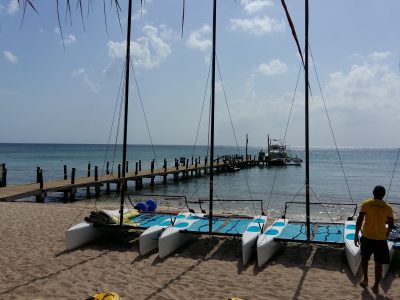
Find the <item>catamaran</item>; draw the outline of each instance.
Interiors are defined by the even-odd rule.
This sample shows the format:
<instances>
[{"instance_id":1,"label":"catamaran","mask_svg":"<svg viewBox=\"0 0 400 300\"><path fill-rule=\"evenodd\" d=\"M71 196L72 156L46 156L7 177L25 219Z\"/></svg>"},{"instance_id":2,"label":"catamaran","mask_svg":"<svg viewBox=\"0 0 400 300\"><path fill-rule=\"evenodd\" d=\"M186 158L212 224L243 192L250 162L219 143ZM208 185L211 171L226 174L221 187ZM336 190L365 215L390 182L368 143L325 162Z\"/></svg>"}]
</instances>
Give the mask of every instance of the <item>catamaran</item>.
<instances>
[{"instance_id":1,"label":"catamaran","mask_svg":"<svg viewBox=\"0 0 400 300\"><path fill-rule=\"evenodd\" d=\"M293 25L290 18L285 2L282 1L289 23L292 28L292 32L296 41L300 56L301 56L305 73L305 190L306 222L294 222L286 220L286 214L288 206L297 202L286 203L284 216L266 229L264 233L259 236L257 243L257 251L258 265L262 267L276 252L280 246L280 242L285 241L327 244L343 246L348 264L351 271L355 276L359 270L361 259L360 248L355 246L354 239L356 225L354 218L357 211L357 205L352 203L310 203L309 157L309 118L308 103L309 91L308 68L308 25L309 21L308 4L308 0L305 0L305 58L303 58ZM353 206L354 210L344 223L337 222L325 223L312 223L310 220L310 206L313 205L338 205L342 207L346 205ZM393 239L388 241L391 260L397 245ZM383 277L386 276L390 265L385 265L383 269Z\"/></svg>"},{"instance_id":2,"label":"catamaran","mask_svg":"<svg viewBox=\"0 0 400 300\"><path fill-rule=\"evenodd\" d=\"M159 213L155 211L156 206L155 202L148 200L140 205L129 207L125 206L125 201L127 189L127 184L126 180L121 180L120 206L119 210L107 210L93 211L89 217L87 217L85 221L68 228L65 234L65 245L67 250L71 250L79 247L91 242L96 239L116 230L131 229L145 230L150 227L155 226L162 228L178 222L182 215L177 219L176 213ZM127 34L125 68L125 86L124 109L124 126L122 152L122 179L125 178L126 172L128 113L129 93L130 59L131 24L132 14L132 0L128 1ZM154 207L148 211L148 205Z\"/></svg>"},{"instance_id":3,"label":"catamaran","mask_svg":"<svg viewBox=\"0 0 400 300\"><path fill-rule=\"evenodd\" d=\"M252 217L236 216L229 217L225 216L214 216L214 202L214 131L215 109L215 95L216 39L216 0L213 0L213 7L212 56L211 88L210 145L210 157L209 192L209 205L208 214L203 216L197 216L174 225L165 229L159 237L159 256L163 258L170 254L197 235L224 236L241 237L243 258L243 264L246 264L250 259L252 254L255 250L256 242L259 235L262 231L267 219L263 212ZM217 200L220 201L241 201L239 200Z\"/></svg>"}]
</instances>

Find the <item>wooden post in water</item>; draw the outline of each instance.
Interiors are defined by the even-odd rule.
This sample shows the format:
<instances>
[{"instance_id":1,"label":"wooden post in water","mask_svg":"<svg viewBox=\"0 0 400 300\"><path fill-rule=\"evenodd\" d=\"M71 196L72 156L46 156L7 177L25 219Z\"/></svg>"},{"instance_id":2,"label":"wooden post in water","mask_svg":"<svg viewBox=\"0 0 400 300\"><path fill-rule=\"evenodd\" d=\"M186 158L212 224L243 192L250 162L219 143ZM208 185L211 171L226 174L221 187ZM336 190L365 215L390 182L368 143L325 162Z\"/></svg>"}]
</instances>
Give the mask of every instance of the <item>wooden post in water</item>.
<instances>
[{"instance_id":1,"label":"wooden post in water","mask_svg":"<svg viewBox=\"0 0 400 300\"><path fill-rule=\"evenodd\" d=\"M42 190L43 190L43 173L39 166L38 168L37 166L37 183L39 183L40 193L40 194L36 196L36 202L39 203L43 203L44 201L44 194Z\"/></svg>"},{"instance_id":2,"label":"wooden post in water","mask_svg":"<svg viewBox=\"0 0 400 300\"><path fill-rule=\"evenodd\" d=\"M6 187L7 179L6 181L7 171L5 163L2 163L0 166L0 177L1 175L0 182L0 187Z\"/></svg>"},{"instance_id":3,"label":"wooden post in water","mask_svg":"<svg viewBox=\"0 0 400 300\"><path fill-rule=\"evenodd\" d=\"M126 161L126 171L124 172L128 173L128 161Z\"/></svg>"},{"instance_id":4,"label":"wooden post in water","mask_svg":"<svg viewBox=\"0 0 400 300\"><path fill-rule=\"evenodd\" d=\"M71 185L74 185L75 183L75 178L76 168L72 168L71 173ZM75 201L75 189L73 186L70 191L70 201Z\"/></svg>"},{"instance_id":5,"label":"wooden post in water","mask_svg":"<svg viewBox=\"0 0 400 300\"><path fill-rule=\"evenodd\" d=\"M155 164L154 160L154 158L151 162L151 173L154 173L154 162ZM150 185L153 186L154 186L154 176L152 176L151 179Z\"/></svg>"},{"instance_id":6,"label":"wooden post in water","mask_svg":"<svg viewBox=\"0 0 400 300\"><path fill-rule=\"evenodd\" d=\"M97 184L95 186L95 191L96 197L99 197L100 195L100 186ZM98 180L98 166L95 166L95 181L97 182Z\"/></svg>"},{"instance_id":7,"label":"wooden post in water","mask_svg":"<svg viewBox=\"0 0 400 300\"><path fill-rule=\"evenodd\" d=\"M204 174L207 174L207 167L208 159L206 155L205 158L205 165Z\"/></svg>"},{"instance_id":8,"label":"wooden post in water","mask_svg":"<svg viewBox=\"0 0 400 300\"><path fill-rule=\"evenodd\" d=\"M179 177L179 171L178 173L179 167L179 163L178 159L175 158L175 170L178 172L174 173L174 180L175 182L178 181Z\"/></svg>"},{"instance_id":9,"label":"wooden post in water","mask_svg":"<svg viewBox=\"0 0 400 300\"><path fill-rule=\"evenodd\" d=\"M106 184L106 194L110 194L110 184L108 181ZM107 160L106 167L106 174L108 175L110 174L109 167L109 163Z\"/></svg>"},{"instance_id":10,"label":"wooden post in water","mask_svg":"<svg viewBox=\"0 0 400 300\"><path fill-rule=\"evenodd\" d=\"M164 157L164 167L163 165L164 169L164 172L168 171L167 170L167 161ZM165 174L163 177L163 183L166 184L167 179L167 175Z\"/></svg>"},{"instance_id":11,"label":"wooden post in water","mask_svg":"<svg viewBox=\"0 0 400 300\"><path fill-rule=\"evenodd\" d=\"M68 179L67 172L67 165L64 165L63 168L63 179L66 180ZM66 191L64 191L64 195L63 197L65 202L68 196L68 192Z\"/></svg>"},{"instance_id":12,"label":"wooden post in water","mask_svg":"<svg viewBox=\"0 0 400 300\"><path fill-rule=\"evenodd\" d=\"M120 181L119 180L116 184L116 189L117 193L120 193L121 185ZM118 164L118 178L121 178L121 164Z\"/></svg>"},{"instance_id":13,"label":"wooden post in water","mask_svg":"<svg viewBox=\"0 0 400 300\"><path fill-rule=\"evenodd\" d=\"M135 176L139 175L138 174L138 162L136 162L135 167Z\"/></svg>"},{"instance_id":14,"label":"wooden post in water","mask_svg":"<svg viewBox=\"0 0 400 300\"><path fill-rule=\"evenodd\" d=\"M141 160L139 160L139 171L140 173L142 169L141 164Z\"/></svg>"},{"instance_id":15,"label":"wooden post in water","mask_svg":"<svg viewBox=\"0 0 400 300\"><path fill-rule=\"evenodd\" d=\"M91 164L89 161L87 171L87 177L90 177L91 175ZM87 188L86 186L86 198L90 198L91 196L90 189L89 185Z\"/></svg>"}]
</instances>

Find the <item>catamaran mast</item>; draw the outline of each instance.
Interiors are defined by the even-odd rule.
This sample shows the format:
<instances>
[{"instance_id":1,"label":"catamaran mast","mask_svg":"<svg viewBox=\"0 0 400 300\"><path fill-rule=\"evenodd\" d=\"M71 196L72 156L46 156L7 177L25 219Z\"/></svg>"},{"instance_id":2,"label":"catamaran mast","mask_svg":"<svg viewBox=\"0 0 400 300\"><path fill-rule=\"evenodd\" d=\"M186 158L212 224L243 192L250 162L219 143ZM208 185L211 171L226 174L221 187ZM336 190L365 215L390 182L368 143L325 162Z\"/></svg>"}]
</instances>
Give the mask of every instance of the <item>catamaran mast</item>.
<instances>
[{"instance_id":1,"label":"catamaran mast","mask_svg":"<svg viewBox=\"0 0 400 300\"><path fill-rule=\"evenodd\" d=\"M308 42L309 20L309 11L308 0L305 0L305 67L305 127L305 163L306 161L305 169L306 175L305 173L306 203L306 222L307 242L311 241L310 240L310 191L309 168L309 106L309 89L308 66Z\"/></svg>"},{"instance_id":2,"label":"catamaran mast","mask_svg":"<svg viewBox=\"0 0 400 300\"><path fill-rule=\"evenodd\" d=\"M213 0L213 35L212 40L213 38L212 47L212 71L211 94L211 120L210 129L211 133L210 136L210 176L209 199L209 234L212 235L212 224L213 210L213 206L214 170L213 165L214 167L214 126L215 104L215 63L216 29L216 0Z\"/></svg>"},{"instance_id":3,"label":"catamaran mast","mask_svg":"<svg viewBox=\"0 0 400 300\"><path fill-rule=\"evenodd\" d=\"M132 4L132 0L129 0L128 11L127 37L126 53L125 74L125 96L124 119L124 133L123 137L122 160L122 179L123 177L121 189L120 208L120 228L123 224L123 211L124 207L125 193L127 186L125 179L126 172L126 159L127 137L128 111L129 84L130 57L130 47L131 25L131 18Z\"/></svg>"}]
</instances>

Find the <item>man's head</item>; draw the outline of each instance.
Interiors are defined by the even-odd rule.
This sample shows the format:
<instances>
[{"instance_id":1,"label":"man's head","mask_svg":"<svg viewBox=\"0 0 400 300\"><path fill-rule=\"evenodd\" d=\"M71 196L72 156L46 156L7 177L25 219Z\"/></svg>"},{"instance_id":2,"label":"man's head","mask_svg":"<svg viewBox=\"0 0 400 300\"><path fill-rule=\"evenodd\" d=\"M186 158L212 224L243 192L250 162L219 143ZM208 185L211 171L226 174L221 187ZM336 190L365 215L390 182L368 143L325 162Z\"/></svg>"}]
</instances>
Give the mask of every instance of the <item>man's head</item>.
<instances>
[{"instance_id":1,"label":"man's head","mask_svg":"<svg viewBox=\"0 0 400 300\"><path fill-rule=\"evenodd\" d=\"M379 185L377 187L376 185L373 191L373 194L375 199L380 199L382 200L386 193L386 191L384 187Z\"/></svg>"}]
</instances>

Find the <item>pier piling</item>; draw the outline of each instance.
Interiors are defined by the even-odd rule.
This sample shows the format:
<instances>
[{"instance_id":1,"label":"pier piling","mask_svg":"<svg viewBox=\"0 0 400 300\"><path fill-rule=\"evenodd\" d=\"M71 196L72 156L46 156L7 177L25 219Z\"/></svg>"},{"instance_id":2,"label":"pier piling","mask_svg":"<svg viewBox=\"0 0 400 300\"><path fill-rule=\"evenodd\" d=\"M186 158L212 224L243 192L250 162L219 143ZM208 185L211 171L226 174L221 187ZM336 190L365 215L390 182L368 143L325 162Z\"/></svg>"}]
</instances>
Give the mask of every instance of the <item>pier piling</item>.
<instances>
[{"instance_id":1,"label":"pier piling","mask_svg":"<svg viewBox=\"0 0 400 300\"><path fill-rule=\"evenodd\" d=\"M106 194L110 194L110 184L108 181L106 184ZM109 167L109 163L107 160L106 167L106 174L108 175L110 174Z\"/></svg>"},{"instance_id":2,"label":"pier piling","mask_svg":"<svg viewBox=\"0 0 400 300\"><path fill-rule=\"evenodd\" d=\"M7 179L6 181L7 175L7 171L5 163L2 163L0 166L0 187L6 187Z\"/></svg>"},{"instance_id":3,"label":"pier piling","mask_svg":"<svg viewBox=\"0 0 400 300\"><path fill-rule=\"evenodd\" d=\"M87 171L87 177L90 177L91 175L91 164L89 161ZM89 185L87 188L86 186L86 198L90 198L91 196L90 189Z\"/></svg>"},{"instance_id":4,"label":"pier piling","mask_svg":"<svg viewBox=\"0 0 400 300\"><path fill-rule=\"evenodd\" d=\"M96 197L99 197L100 195L100 186L97 184L95 186L95 191ZM98 180L98 166L95 166L95 181L97 182Z\"/></svg>"},{"instance_id":5,"label":"pier piling","mask_svg":"<svg viewBox=\"0 0 400 300\"><path fill-rule=\"evenodd\" d=\"M75 183L75 178L76 168L72 168L71 173L71 185L74 185ZM75 201L75 192L76 192L75 188L71 188L70 193L70 201Z\"/></svg>"}]
</instances>

